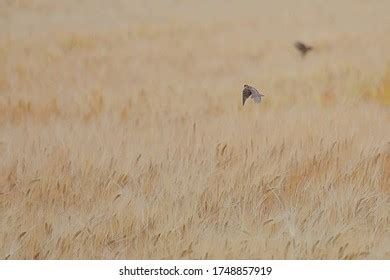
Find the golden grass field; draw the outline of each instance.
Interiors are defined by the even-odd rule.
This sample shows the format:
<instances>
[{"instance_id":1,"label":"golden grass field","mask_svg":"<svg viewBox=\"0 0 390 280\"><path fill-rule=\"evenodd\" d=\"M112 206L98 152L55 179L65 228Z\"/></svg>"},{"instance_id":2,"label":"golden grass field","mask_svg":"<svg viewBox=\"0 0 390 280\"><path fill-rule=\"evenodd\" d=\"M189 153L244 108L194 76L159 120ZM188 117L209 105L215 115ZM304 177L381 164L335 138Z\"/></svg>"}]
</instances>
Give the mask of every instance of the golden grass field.
<instances>
[{"instance_id":1,"label":"golden grass field","mask_svg":"<svg viewBox=\"0 0 390 280\"><path fill-rule=\"evenodd\" d=\"M0 259L390 259L390 4L389 0L367 1L350 0L308 1L207 1L201 0L91 1L6 0L0 2ZM267 95L259 106L250 101L242 106L242 84L251 84ZM292 45L298 39L315 47L303 60Z\"/></svg>"}]
</instances>

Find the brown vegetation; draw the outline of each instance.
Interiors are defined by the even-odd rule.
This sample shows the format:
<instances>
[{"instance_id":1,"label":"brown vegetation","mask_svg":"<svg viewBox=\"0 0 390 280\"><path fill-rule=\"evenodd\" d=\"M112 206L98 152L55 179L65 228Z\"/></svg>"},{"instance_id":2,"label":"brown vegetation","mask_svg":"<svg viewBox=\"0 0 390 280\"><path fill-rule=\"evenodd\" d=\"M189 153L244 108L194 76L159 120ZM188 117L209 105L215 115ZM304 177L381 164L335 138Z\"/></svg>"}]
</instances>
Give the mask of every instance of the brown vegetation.
<instances>
[{"instance_id":1,"label":"brown vegetation","mask_svg":"<svg viewBox=\"0 0 390 280\"><path fill-rule=\"evenodd\" d=\"M272 1L149 1L20 1L1 1L0 10L0 259L109 259L130 258L153 259L181 258L298 259L390 259L390 30L388 25L389 1ZM244 83L254 85L266 95L259 107L251 101L242 108L241 91ZM315 47L303 60L292 45L298 39Z\"/></svg>"}]
</instances>

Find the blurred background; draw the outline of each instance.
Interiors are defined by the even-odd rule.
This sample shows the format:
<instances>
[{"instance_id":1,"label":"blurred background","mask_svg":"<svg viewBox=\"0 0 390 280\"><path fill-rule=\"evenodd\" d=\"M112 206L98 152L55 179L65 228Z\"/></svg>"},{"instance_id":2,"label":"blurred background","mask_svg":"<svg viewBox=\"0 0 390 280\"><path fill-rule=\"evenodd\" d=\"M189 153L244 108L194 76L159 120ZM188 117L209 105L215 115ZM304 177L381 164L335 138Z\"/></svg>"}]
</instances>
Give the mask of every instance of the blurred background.
<instances>
[{"instance_id":1,"label":"blurred background","mask_svg":"<svg viewBox=\"0 0 390 280\"><path fill-rule=\"evenodd\" d=\"M11 98L15 101L19 98L33 104L55 100L60 111L66 114L71 111L84 110L83 105L92 96L103 97L108 107L125 102L137 103L143 90L151 102L165 102L158 99L168 95L175 95L179 104L191 104L190 108L184 109L200 112L213 105L218 107L222 97L229 106L221 106L220 110L238 110L241 98L240 93L244 82L253 85L268 95L266 105L289 106L297 102L350 103L364 98L384 104L389 104L389 59L390 5L385 1L309 1L301 0L291 3L284 1L181 1L173 0L151 1L92 1L86 0L57 2L53 1L6 1L1 2L0 83L2 107ZM303 60L294 46L298 40L315 48Z\"/></svg>"}]
</instances>

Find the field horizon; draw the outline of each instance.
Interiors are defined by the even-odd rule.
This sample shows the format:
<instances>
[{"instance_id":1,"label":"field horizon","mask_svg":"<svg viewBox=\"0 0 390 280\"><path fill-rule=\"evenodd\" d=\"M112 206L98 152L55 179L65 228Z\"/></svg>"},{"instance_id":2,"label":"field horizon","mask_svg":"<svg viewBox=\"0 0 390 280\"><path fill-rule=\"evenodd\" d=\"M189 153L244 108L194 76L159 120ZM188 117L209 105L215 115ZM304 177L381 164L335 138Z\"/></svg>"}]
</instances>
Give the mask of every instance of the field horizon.
<instances>
[{"instance_id":1,"label":"field horizon","mask_svg":"<svg viewBox=\"0 0 390 280\"><path fill-rule=\"evenodd\" d=\"M390 3L384 0L372 2L346 0L314 1L208 1L76 1L21 0L0 2L0 259L390 259L390 19ZM257 105L249 98L242 107L243 84L253 85L266 95ZM296 40L314 46L303 59L294 47Z\"/></svg>"}]
</instances>

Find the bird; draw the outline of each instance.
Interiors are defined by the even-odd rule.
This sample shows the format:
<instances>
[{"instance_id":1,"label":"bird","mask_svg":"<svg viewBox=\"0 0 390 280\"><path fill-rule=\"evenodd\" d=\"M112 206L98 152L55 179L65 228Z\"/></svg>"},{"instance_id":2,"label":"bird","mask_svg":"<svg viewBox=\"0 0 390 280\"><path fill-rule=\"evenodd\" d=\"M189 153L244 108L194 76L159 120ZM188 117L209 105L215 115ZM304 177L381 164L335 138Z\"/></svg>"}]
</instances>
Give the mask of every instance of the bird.
<instances>
[{"instance_id":1,"label":"bird","mask_svg":"<svg viewBox=\"0 0 390 280\"><path fill-rule=\"evenodd\" d=\"M302 57L304 57L305 56L307 52L311 51L314 48L311 46L309 46L299 41L297 41L294 45L296 49L300 52Z\"/></svg>"},{"instance_id":2,"label":"bird","mask_svg":"<svg viewBox=\"0 0 390 280\"><path fill-rule=\"evenodd\" d=\"M261 101L261 97L265 96L261 93L255 88L251 86L245 84L244 87L242 94L243 94L243 107L247 98L248 99L250 96L254 101L256 103L260 103Z\"/></svg>"}]
</instances>

